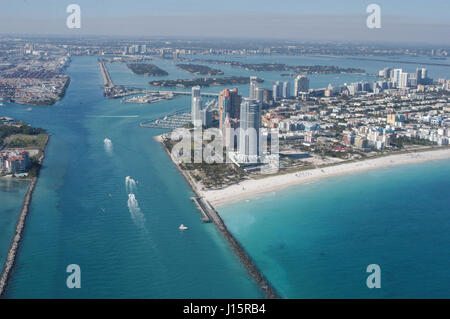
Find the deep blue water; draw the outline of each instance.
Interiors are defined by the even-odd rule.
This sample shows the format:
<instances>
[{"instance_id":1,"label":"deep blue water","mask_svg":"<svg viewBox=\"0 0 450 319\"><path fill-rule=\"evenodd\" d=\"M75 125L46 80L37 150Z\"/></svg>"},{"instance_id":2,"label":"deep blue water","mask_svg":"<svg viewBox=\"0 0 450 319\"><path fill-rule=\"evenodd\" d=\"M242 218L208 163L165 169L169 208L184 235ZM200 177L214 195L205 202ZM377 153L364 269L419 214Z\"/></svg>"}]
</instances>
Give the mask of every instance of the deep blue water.
<instances>
[{"instance_id":1,"label":"deep blue water","mask_svg":"<svg viewBox=\"0 0 450 319\"><path fill-rule=\"evenodd\" d=\"M192 193L184 180L158 143L152 138L163 131L139 128L138 122L189 106L189 96L149 105L126 104L116 100L105 100L102 94L102 82L96 57L75 57L68 71L72 81L64 99L52 107L32 107L10 104L0 109L0 114L29 122L34 126L46 128L52 135L39 181L35 191L24 237L7 292L7 297L72 298L245 298L262 297L260 292L213 225L200 223L200 216L190 200ZM443 269L444 261L448 265L449 237L441 234L444 227L448 230L448 201L444 190L448 190L449 164L420 164L410 171L405 167L367 173L324 181L279 193L276 202L269 196L220 209L226 222L283 297L373 297L444 296L449 289ZM0 187L0 215L9 217L0 221L0 227L7 229L0 238L0 257L5 255L21 205L27 186L20 186L6 192ZM373 61L361 62L334 58L310 57L239 57L247 61L263 62L269 60L292 64L333 64L341 66L361 66L371 73L389 64ZM110 64L111 76L116 83L146 87L152 78L133 76L124 64ZM311 87L322 87L373 78L367 75L311 75ZM365 285L365 265L378 262L382 268L383 289L369 292ZM82 271L82 289L72 291L66 287L66 266L70 264L79 264ZM191 78L190 74L176 68L171 61L156 59L155 63L170 73L169 78ZM129 207L125 176L130 176L137 181L135 194L139 208ZM278 72L262 72L257 74L266 79L265 86L270 87L273 80L285 80ZM254 73L221 65L226 75L249 75ZM438 77L449 73L446 68L428 67L430 76ZM108 153L103 142L106 137L112 141L113 149ZM187 232L180 232L177 227L182 223L190 227ZM248 84L239 87L241 94L248 95ZM211 87L204 90L218 92L222 87ZM404 65L411 72L416 68L412 65ZM434 185L442 191L436 193Z\"/></svg>"}]
</instances>

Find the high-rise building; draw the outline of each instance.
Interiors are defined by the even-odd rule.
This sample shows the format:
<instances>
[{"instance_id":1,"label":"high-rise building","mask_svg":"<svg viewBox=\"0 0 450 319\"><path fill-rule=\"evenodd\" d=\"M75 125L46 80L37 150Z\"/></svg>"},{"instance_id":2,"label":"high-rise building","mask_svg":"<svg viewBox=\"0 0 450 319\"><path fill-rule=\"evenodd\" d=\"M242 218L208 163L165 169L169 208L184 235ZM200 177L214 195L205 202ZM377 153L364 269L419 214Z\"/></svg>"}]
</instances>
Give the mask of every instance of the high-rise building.
<instances>
[{"instance_id":1,"label":"high-rise building","mask_svg":"<svg viewBox=\"0 0 450 319\"><path fill-rule=\"evenodd\" d=\"M282 85L280 81L277 81L273 86L273 99L276 101L280 100L282 97Z\"/></svg>"},{"instance_id":2,"label":"high-rise building","mask_svg":"<svg viewBox=\"0 0 450 319\"><path fill-rule=\"evenodd\" d=\"M427 73L427 69L425 68L417 68L416 71L417 80L417 84L427 84L428 75Z\"/></svg>"},{"instance_id":3,"label":"high-rise building","mask_svg":"<svg viewBox=\"0 0 450 319\"><path fill-rule=\"evenodd\" d=\"M220 92L219 97L219 128L222 129L226 118L237 121L239 119L240 107L240 103L241 97L238 93L238 89L234 88L233 90L225 89Z\"/></svg>"},{"instance_id":4,"label":"high-rise building","mask_svg":"<svg viewBox=\"0 0 450 319\"><path fill-rule=\"evenodd\" d=\"M239 143L238 147L240 156L245 158L247 160L255 158L259 155L260 139L261 113L261 107L259 103L254 99L246 99L245 97L241 103L240 118Z\"/></svg>"},{"instance_id":5,"label":"high-rise building","mask_svg":"<svg viewBox=\"0 0 450 319\"><path fill-rule=\"evenodd\" d=\"M282 93L283 98L287 99L291 97L290 88L290 82L283 82Z\"/></svg>"},{"instance_id":6,"label":"high-rise building","mask_svg":"<svg viewBox=\"0 0 450 319\"><path fill-rule=\"evenodd\" d=\"M192 98L191 111L191 118L192 124L196 127L202 125L202 116L201 112L202 106L202 100L201 96L196 96Z\"/></svg>"},{"instance_id":7,"label":"high-rise building","mask_svg":"<svg viewBox=\"0 0 450 319\"><path fill-rule=\"evenodd\" d=\"M409 77L409 74L406 72L402 72L400 75L400 77L398 83L398 88L407 88L409 85L408 81Z\"/></svg>"},{"instance_id":8,"label":"high-rise building","mask_svg":"<svg viewBox=\"0 0 450 319\"><path fill-rule=\"evenodd\" d=\"M259 85L258 81L258 77L256 76L251 76L250 79L250 90L249 95L251 99L255 99L256 97L256 89Z\"/></svg>"},{"instance_id":9,"label":"high-rise building","mask_svg":"<svg viewBox=\"0 0 450 319\"><path fill-rule=\"evenodd\" d=\"M297 97L300 93L301 92L308 92L309 88L309 81L307 77L303 75L298 75L295 80L294 83L294 96Z\"/></svg>"},{"instance_id":10,"label":"high-rise building","mask_svg":"<svg viewBox=\"0 0 450 319\"><path fill-rule=\"evenodd\" d=\"M201 90L200 86L196 86L192 87L192 98L196 97L200 97L201 95Z\"/></svg>"},{"instance_id":11,"label":"high-rise building","mask_svg":"<svg viewBox=\"0 0 450 319\"><path fill-rule=\"evenodd\" d=\"M212 110L208 107L205 107L204 109L200 111L201 113L202 125L205 127L210 127L212 124L213 118L212 114Z\"/></svg>"},{"instance_id":12,"label":"high-rise building","mask_svg":"<svg viewBox=\"0 0 450 319\"><path fill-rule=\"evenodd\" d=\"M262 87L261 86L257 86L255 90L255 99L259 102L257 103L263 104L264 98L264 92L266 90Z\"/></svg>"},{"instance_id":13,"label":"high-rise building","mask_svg":"<svg viewBox=\"0 0 450 319\"><path fill-rule=\"evenodd\" d=\"M399 87L401 74L403 73L402 69L394 69L392 75L392 82L397 89Z\"/></svg>"}]
</instances>

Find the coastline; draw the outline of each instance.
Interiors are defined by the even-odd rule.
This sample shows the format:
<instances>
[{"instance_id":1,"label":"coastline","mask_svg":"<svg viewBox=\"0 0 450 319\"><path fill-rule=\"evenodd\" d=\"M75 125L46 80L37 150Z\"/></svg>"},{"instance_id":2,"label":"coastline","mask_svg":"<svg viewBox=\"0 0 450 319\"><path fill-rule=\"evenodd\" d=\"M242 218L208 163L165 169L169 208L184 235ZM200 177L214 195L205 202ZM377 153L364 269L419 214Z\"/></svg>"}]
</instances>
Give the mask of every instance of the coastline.
<instances>
[{"instance_id":1,"label":"coastline","mask_svg":"<svg viewBox=\"0 0 450 319\"><path fill-rule=\"evenodd\" d=\"M184 172L173 159L170 153L164 144L161 135L153 137L154 139L160 143L165 151L187 182L198 199L198 204L197 209L202 210L208 216L210 221L213 222L218 230L228 242L240 261L247 271L251 278L253 278L268 299L277 299L278 296L275 290L253 262L251 258L240 244L234 237L228 229L219 214L215 209L208 201L207 199L202 196L202 192L198 188L196 184L191 178L188 173Z\"/></svg>"},{"instance_id":2,"label":"coastline","mask_svg":"<svg viewBox=\"0 0 450 319\"><path fill-rule=\"evenodd\" d=\"M265 177L266 178L247 180L220 190L201 191L201 195L210 202L213 207L219 207L228 204L242 201L255 196L284 189L293 186L304 184L331 177L356 173L383 168L418 163L435 160L450 159L450 147L436 150L427 150L389 155L381 157L354 162L345 163L321 168L317 168L308 170Z\"/></svg>"},{"instance_id":3,"label":"coastline","mask_svg":"<svg viewBox=\"0 0 450 319\"><path fill-rule=\"evenodd\" d=\"M16 229L4 264L2 273L0 279L0 298L3 298L10 274L14 266L15 260L20 246L20 242L23 236L23 231L24 233L26 219L30 209L30 205L32 200L33 193L39 177L39 171L36 177L32 177L30 185L24 199L24 201L20 215L16 225ZM47 146L49 142L50 136L48 136L41 156L39 159L39 164L41 165L45 157L45 151Z\"/></svg>"}]
</instances>

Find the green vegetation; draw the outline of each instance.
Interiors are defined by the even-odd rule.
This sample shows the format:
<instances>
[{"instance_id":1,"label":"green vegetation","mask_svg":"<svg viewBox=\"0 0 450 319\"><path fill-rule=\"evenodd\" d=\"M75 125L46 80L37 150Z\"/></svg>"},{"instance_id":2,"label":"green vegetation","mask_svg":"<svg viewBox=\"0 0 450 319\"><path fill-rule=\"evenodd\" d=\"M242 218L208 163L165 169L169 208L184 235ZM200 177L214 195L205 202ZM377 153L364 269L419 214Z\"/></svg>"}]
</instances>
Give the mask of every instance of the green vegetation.
<instances>
[{"instance_id":1,"label":"green vegetation","mask_svg":"<svg viewBox=\"0 0 450 319\"><path fill-rule=\"evenodd\" d=\"M201 182L204 187L208 189L216 189L225 187L237 183L247 177L247 173L242 168L230 163L213 163L209 164L204 162L200 163L194 163L194 146L192 145L191 159L192 163L183 163L178 166L185 171L197 182ZM170 153L173 147L178 142L167 138L162 140L164 145ZM210 142L211 141L204 141L203 148ZM226 158L224 152L224 159Z\"/></svg>"},{"instance_id":2,"label":"green vegetation","mask_svg":"<svg viewBox=\"0 0 450 319\"><path fill-rule=\"evenodd\" d=\"M139 63L130 63L132 64L127 64L127 66L133 73L137 75L150 76L166 76L169 74L164 70L160 69L160 68L153 64Z\"/></svg>"},{"instance_id":3,"label":"green vegetation","mask_svg":"<svg viewBox=\"0 0 450 319\"><path fill-rule=\"evenodd\" d=\"M224 74L221 70L202 65L190 64L177 64L177 68L178 67L184 70L193 74L200 75L211 75L209 76L218 75L222 75Z\"/></svg>"},{"instance_id":4,"label":"green vegetation","mask_svg":"<svg viewBox=\"0 0 450 319\"><path fill-rule=\"evenodd\" d=\"M17 122L13 125L0 125L0 150L4 146L7 148L34 148L40 150L33 155L35 156L30 156L31 165L29 169L27 178L37 177L39 173L41 166L39 159L44 151L49 138L49 136L44 129L38 128L34 128L25 123Z\"/></svg>"},{"instance_id":5,"label":"green vegetation","mask_svg":"<svg viewBox=\"0 0 450 319\"><path fill-rule=\"evenodd\" d=\"M10 136L5 139L7 149L8 148L20 148L35 147L39 148L39 150L43 151L45 147L48 138L47 134L30 135L22 134L15 134Z\"/></svg>"},{"instance_id":6,"label":"green vegetation","mask_svg":"<svg viewBox=\"0 0 450 319\"><path fill-rule=\"evenodd\" d=\"M392 137L390 140L390 144L399 148L403 148L404 145L426 145L424 146L436 145L436 143L428 140L426 139L416 138L412 138L404 136L400 136L402 137Z\"/></svg>"},{"instance_id":7,"label":"green vegetation","mask_svg":"<svg viewBox=\"0 0 450 319\"><path fill-rule=\"evenodd\" d=\"M321 65L303 66L305 65L293 66L285 64L273 63L268 63L250 64L234 61L215 60L203 59L195 59L194 61L204 62L208 63L225 64L230 65L233 67L241 68L250 71L258 72L265 71L289 71L297 73L316 74L329 74L352 73L365 73L365 69L355 68L342 68L337 66ZM284 76L288 76L285 73Z\"/></svg>"},{"instance_id":8,"label":"green vegetation","mask_svg":"<svg viewBox=\"0 0 450 319\"><path fill-rule=\"evenodd\" d=\"M16 135L20 138L25 139L25 135L28 142L32 141L28 138L34 137L33 136L37 138L38 143L41 138L36 137L38 135L43 135L48 136L44 129L37 128L33 128L25 123L20 125L0 125L0 146L6 143L10 143L6 138ZM25 147L23 146L10 146L13 147ZM11 142L15 143L13 138ZM30 145L33 146L38 146L36 145Z\"/></svg>"},{"instance_id":9,"label":"green vegetation","mask_svg":"<svg viewBox=\"0 0 450 319\"><path fill-rule=\"evenodd\" d=\"M41 166L37 157L35 156L30 158L31 164L30 168L28 172L28 176L26 177L30 178L37 177L39 173Z\"/></svg>"},{"instance_id":10,"label":"green vegetation","mask_svg":"<svg viewBox=\"0 0 450 319\"><path fill-rule=\"evenodd\" d=\"M153 86L168 87L185 87L202 86L200 87L216 86L231 85L246 84L250 82L250 78L248 77L231 76L233 77L211 78L205 78L187 79L167 80L153 81L149 84ZM263 80L259 79L259 82L263 82Z\"/></svg>"}]
</instances>

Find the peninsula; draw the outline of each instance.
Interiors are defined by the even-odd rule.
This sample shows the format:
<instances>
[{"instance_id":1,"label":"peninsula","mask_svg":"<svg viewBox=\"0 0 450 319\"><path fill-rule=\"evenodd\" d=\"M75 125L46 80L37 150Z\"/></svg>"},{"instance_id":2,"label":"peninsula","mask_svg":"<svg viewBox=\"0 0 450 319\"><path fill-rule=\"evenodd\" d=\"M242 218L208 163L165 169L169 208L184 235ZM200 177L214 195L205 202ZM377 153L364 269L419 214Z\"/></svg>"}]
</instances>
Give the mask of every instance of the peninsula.
<instances>
[{"instance_id":1,"label":"peninsula","mask_svg":"<svg viewBox=\"0 0 450 319\"><path fill-rule=\"evenodd\" d=\"M2 140L0 142L0 172L9 173L6 178L15 178L19 172L31 180L30 185L24 199L23 207L16 225L16 229L5 261L0 279L0 297L3 296L9 277L14 265L25 226L26 219L29 211L33 193L38 180L40 170L45 154L45 150L49 140L49 135L42 129L31 128L28 124L20 122L16 122L11 119L0 118L0 135ZM29 157L32 151L35 151L33 156ZM21 149L16 148L21 146Z\"/></svg>"}]
</instances>

